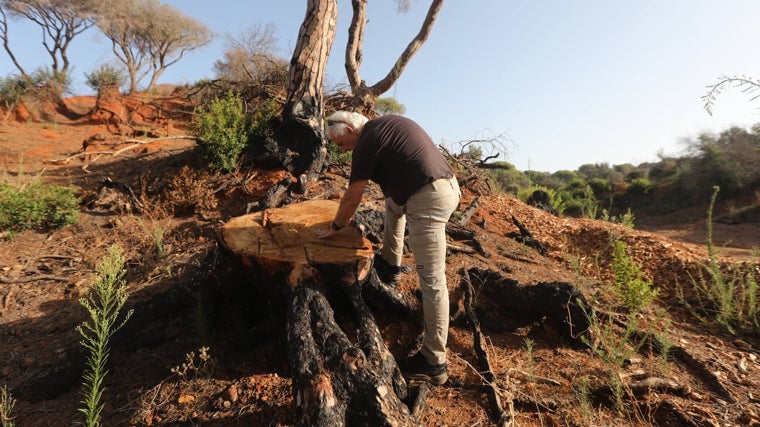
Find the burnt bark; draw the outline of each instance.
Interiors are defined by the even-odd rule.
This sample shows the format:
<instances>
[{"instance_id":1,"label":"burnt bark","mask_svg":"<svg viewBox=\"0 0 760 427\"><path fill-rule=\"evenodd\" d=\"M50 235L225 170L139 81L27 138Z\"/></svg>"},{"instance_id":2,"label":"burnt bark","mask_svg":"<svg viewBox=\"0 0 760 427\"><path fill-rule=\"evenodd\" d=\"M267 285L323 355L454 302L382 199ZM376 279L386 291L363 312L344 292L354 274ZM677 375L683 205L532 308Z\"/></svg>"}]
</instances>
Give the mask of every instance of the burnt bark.
<instances>
[{"instance_id":1,"label":"burnt bark","mask_svg":"<svg viewBox=\"0 0 760 427\"><path fill-rule=\"evenodd\" d=\"M285 327L288 362L291 374L297 425L308 426L412 426L417 424L403 401L407 395L407 385L375 322L374 318L362 295L364 286L377 280L376 275L370 268L374 253L368 240L362 236L358 228L349 225L331 238L320 239L316 236L317 230L328 227L339 205L335 201L313 200L234 218L221 228L224 245L238 256L258 280L257 286L266 298L284 309L272 311L287 314L282 323ZM356 340L352 341L337 322L335 312L339 309L352 318L352 330L356 331ZM401 295L392 300L386 292L385 298L403 310L411 310Z\"/></svg>"},{"instance_id":2,"label":"burnt bark","mask_svg":"<svg viewBox=\"0 0 760 427\"><path fill-rule=\"evenodd\" d=\"M314 179L322 172L326 165L327 153L323 125L323 100L322 89L326 65L335 36L337 16L337 2L333 0L309 0L305 17L299 31L298 39L289 70L287 98L283 110L282 117L283 121L276 134L276 138L281 147L287 150L282 165L295 176L299 177L304 174L310 179Z\"/></svg>"},{"instance_id":3,"label":"burnt bark","mask_svg":"<svg viewBox=\"0 0 760 427\"><path fill-rule=\"evenodd\" d=\"M287 338L289 363L293 377L293 390L296 409L296 424L306 426L341 426L345 425L376 426L411 426L416 424L406 405L402 401L407 392L406 384L400 373L393 357L388 350L361 295L360 284L356 283L344 287L350 299L359 323L359 342L355 346L349 339L335 321L332 307L318 286L313 281L306 281L295 289L288 312Z\"/></svg>"}]
</instances>

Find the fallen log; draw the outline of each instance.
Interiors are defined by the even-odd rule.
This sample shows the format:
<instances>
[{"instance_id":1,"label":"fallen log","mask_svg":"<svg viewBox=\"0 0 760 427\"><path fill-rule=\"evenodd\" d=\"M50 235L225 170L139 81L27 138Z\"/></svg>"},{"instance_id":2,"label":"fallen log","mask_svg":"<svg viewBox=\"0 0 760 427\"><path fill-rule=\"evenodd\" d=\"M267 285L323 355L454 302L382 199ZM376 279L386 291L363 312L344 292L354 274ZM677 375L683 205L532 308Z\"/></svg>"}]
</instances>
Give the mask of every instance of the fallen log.
<instances>
[{"instance_id":1,"label":"fallen log","mask_svg":"<svg viewBox=\"0 0 760 427\"><path fill-rule=\"evenodd\" d=\"M372 315L362 296L362 287L375 274L370 274L374 252L371 244L356 227L348 226L331 238L319 239L316 231L329 227L338 207L337 201L311 200L233 218L222 227L223 245L240 258L258 280L260 291L278 307L282 307L285 316L288 363L292 375L296 425L316 426L364 425L381 426L410 426L418 424L403 401L407 396L407 386L393 357L382 338ZM338 292L347 300L358 327L357 343L353 343L335 320L334 306L328 297Z\"/></svg>"}]
</instances>

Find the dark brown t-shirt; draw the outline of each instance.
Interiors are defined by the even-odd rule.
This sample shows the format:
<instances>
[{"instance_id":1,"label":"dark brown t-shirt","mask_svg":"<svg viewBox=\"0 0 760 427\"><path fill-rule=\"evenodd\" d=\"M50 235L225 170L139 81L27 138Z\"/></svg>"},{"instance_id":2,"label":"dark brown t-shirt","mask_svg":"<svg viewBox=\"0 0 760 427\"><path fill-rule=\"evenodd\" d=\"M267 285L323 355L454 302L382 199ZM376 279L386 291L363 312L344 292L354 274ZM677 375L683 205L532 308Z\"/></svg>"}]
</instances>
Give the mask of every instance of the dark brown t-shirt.
<instances>
[{"instance_id":1,"label":"dark brown t-shirt","mask_svg":"<svg viewBox=\"0 0 760 427\"><path fill-rule=\"evenodd\" d=\"M454 176L453 171L428 134L415 122L405 117L396 115L386 115L367 121L353 151L350 183L369 179L379 184L385 196L392 198L394 202L400 205L405 205L409 197L426 184L440 178L450 178Z\"/></svg>"}]
</instances>

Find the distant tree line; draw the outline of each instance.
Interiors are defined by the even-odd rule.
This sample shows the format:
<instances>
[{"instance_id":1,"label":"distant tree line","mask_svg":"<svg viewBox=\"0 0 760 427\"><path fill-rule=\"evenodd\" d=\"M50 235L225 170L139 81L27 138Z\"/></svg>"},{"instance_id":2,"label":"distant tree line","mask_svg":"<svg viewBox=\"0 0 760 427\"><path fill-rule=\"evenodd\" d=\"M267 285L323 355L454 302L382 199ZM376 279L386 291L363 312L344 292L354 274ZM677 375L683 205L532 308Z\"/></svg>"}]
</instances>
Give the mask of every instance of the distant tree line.
<instances>
[{"instance_id":1,"label":"distant tree line","mask_svg":"<svg viewBox=\"0 0 760 427\"><path fill-rule=\"evenodd\" d=\"M747 129L732 127L717 134L702 133L696 139L684 141L685 151L681 156L659 155L659 161L635 165L629 164L611 165L607 163L585 164L574 171L562 170L553 173L536 171L519 171L511 164L501 161L503 168L488 170L489 178L499 191L515 194L524 199L536 188L549 189L558 195L565 213L574 216L597 217L603 214L623 213L630 208L643 213L658 214L668 213L681 208L706 205L715 186L719 186L724 199L746 198L747 203L756 203L760 186L760 133L759 124ZM469 151L479 156L479 149Z\"/></svg>"}]
</instances>

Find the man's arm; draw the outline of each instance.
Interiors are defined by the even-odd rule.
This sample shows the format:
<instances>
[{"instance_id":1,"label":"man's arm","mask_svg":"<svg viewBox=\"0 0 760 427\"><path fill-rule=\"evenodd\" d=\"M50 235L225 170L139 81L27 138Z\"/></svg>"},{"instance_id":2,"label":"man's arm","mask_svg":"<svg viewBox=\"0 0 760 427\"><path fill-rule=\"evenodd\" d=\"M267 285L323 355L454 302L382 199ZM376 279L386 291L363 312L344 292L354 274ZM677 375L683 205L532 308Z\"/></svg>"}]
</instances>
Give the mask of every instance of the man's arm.
<instances>
[{"instance_id":1,"label":"man's arm","mask_svg":"<svg viewBox=\"0 0 760 427\"><path fill-rule=\"evenodd\" d=\"M351 183L341 199L338 210L336 214L333 222L337 227L339 229L347 225L350 221L362 200L362 196L368 180L364 180ZM339 231L332 228L325 230L321 230L317 232L317 236L321 238L330 237Z\"/></svg>"}]
</instances>

